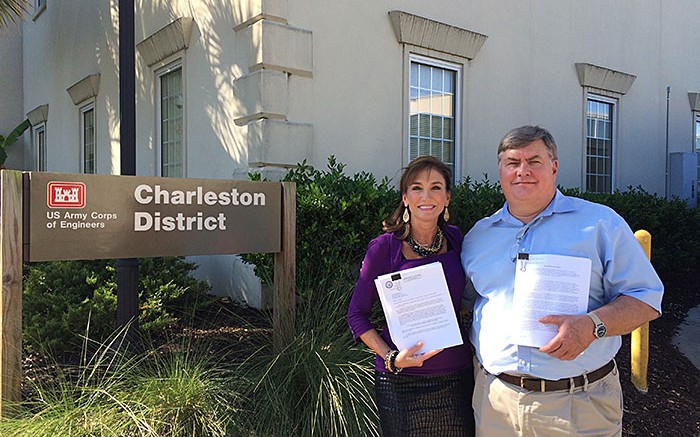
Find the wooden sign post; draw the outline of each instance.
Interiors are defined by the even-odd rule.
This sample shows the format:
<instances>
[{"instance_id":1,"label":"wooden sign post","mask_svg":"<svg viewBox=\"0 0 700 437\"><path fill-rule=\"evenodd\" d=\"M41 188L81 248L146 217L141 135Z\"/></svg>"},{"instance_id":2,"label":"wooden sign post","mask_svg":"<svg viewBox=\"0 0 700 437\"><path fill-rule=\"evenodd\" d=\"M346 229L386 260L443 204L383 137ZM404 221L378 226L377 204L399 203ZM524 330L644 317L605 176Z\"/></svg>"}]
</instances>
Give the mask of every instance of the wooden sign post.
<instances>
[{"instance_id":1,"label":"wooden sign post","mask_svg":"<svg viewBox=\"0 0 700 437\"><path fill-rule=\"evenodd\" d=\"M3 282L0 291L0 418L10 416L18 409L21 398L22 318L22 262L80 259L107 259L170 256L205 255L266 252L275 254L273 309L273 343L275 350L283 349L294 335L296 280L296 188L295 184L266 182L25 172L2 170L0 176L0 273Z\"/></svg>"},{"instance_id":2,"label":"wooden sign post","mask_svg":"<svg viewBox=\"0 0 700 437\"><path fill-rule=\"evenodd\" d=\"M18 408L20 399L21 375L22 340L22 239L23 235L22 216L22 174L18 172L11 172L3 170L0 174L0 212L0 276L2 280L2 286L0 292L0 417L6 417Z\"/></svg>"},{"instance_id":3,"label":"wooden sign post","mask_svg":"<svg viewBox=\"0 0 700 437\"><path fill-rule=\"evenodd\" d=\"M282 184L282 200L284 207L282 211L282 250L275 254L273 280L274 284L273 305L273 345L274 351L278 352L288 345L294 335L295 329L296 261L296 187L294 183L287 182Z\"/></svg>"}]
</instances>

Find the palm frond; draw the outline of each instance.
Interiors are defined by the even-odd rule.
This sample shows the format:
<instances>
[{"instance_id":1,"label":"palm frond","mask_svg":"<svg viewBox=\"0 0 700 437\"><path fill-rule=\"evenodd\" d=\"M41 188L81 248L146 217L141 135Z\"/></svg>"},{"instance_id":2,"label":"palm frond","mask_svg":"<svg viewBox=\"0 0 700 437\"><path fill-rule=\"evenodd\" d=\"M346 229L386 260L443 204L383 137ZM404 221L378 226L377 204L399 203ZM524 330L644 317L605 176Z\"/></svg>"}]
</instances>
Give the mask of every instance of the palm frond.
<instances>
[{"instance_id":1,"label":"palm frond","mask_svg":"<svg viewBox=\"0 0 700 437\"><path fill-rule=\"evenodd\" d=\"M11 23L15 23L21 18L23 14L28 12L30 6L27 0L0 0L0 28L7 27Z\"/></svg>"}]
</instances>

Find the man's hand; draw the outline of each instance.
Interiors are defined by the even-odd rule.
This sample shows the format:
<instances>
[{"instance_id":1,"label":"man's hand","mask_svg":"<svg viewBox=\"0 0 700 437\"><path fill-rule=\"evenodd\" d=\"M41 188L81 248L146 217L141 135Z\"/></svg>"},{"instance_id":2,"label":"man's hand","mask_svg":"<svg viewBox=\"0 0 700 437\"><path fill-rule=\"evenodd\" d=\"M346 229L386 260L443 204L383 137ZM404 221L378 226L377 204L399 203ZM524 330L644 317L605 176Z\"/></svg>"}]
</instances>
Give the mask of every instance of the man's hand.
<instances>
[{"instance_id":1,"label":"man's hand","mask_svg":"<svg viewBox=\"0 0 700 437\"><path fill-rule=\"evenodd\" d=\"M572 360L578 357L595 339L593 332L594 328L593 321L586 315L549 315L537 320L541 323L558 325L558 333L550 342L540 348L540 351L560 360Z\"/></svg>"}]
</instances>

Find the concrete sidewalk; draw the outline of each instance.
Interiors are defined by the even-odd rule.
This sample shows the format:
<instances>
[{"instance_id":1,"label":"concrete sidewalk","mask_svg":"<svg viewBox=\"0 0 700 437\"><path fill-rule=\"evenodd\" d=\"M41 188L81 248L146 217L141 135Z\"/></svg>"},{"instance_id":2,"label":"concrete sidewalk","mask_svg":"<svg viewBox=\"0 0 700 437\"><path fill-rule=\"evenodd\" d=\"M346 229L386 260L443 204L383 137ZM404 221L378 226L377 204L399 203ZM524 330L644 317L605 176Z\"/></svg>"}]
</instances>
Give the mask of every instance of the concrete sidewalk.
<instances>
[{"instance_id":1,"label":"concrete sidewalk","mask_svg":"<svg viewBox=\"0 0 700 437\"><path fill-rule=\"evenodd\" d=\"M694 364L697 369L700 369L700 305L689 310L686 318L679 328L678 332L674 337L673 342L686 357Z\"/></svg>"}]
</instances>

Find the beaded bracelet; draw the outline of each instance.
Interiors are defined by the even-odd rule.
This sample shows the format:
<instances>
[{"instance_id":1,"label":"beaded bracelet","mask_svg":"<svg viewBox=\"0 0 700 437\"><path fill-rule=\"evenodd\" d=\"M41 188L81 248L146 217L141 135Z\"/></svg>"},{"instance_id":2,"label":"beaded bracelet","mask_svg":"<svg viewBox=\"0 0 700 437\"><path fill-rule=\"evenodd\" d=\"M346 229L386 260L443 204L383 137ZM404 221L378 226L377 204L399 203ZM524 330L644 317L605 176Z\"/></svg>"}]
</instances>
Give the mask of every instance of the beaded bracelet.
<instances>
[{"instance_id":1,"label":"beaded bracelet","mask_svg":"<svg viewBox=\"0 0 700 437\"><path fill-rule=\"evenodd\" d=\"M403 369L395 366L395 362L399 352L398 350L389 350L386 354L384 358L385 364L386 369L393 374L399 374Z\"/></svg>"}]
</instances>

